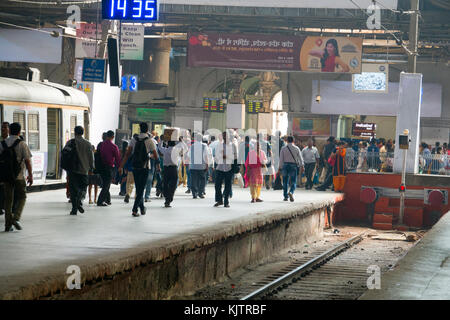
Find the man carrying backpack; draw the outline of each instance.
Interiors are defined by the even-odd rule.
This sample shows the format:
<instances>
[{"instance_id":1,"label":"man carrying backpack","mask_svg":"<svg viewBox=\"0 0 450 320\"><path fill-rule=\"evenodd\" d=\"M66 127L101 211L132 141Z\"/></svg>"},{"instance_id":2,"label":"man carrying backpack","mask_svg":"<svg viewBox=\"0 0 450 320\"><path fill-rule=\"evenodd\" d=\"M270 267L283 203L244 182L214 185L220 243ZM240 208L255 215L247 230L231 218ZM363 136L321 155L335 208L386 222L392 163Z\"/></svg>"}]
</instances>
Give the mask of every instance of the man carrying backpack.
<instances>
[{"instance_id":1,"label":"man carrying backpack","mask_svg":"<svg viewBox=\"0 0 450 320\"><path fill-rule=\"evenodd\" d=\"M102 185L102 189L97 202L97 206L106 206L111 205L110 187L114 173L114 165L119 168L120 162L120 155L118 147L112 142L114 139L114 132L110 130L106 134L106 140L101 143L102 144L97 147L100 148L96 151L99 153L103 168L100 169L100 174L103 182Z\"/></svg>"},{"instance_id":2,"label":"man carrying backpack","mask_svg":"<svg viewBox=\"0 0 450 320\"><path fill-rule=\"evenodd\" d=\"M84 214L84 210L82 206L82 200L86 193L86 189L89 184L89 179L88 172L93 171L94 165L93 153L91 143L83 138L84 128L80 126L76 126L74 130L75 138L68 141L63 150L62 157L62 167L68 172L70 196L72 205L71 215L77 215L77 211ZM72 159L72 163L67 163L66 158Z\"/></svg>"},{"instance_id":3,"label":"man carrying backpack","mask_svg":"<svg viewBox=\"0 0 450 320\"><path fill-rule=\"evenodd\" d=\"M7 139L9 135L9 123L7 122L3 122L1 127L1 131L0 142L1 142ZM0 182L0 215L2 215L5 213L4 198L4 187L3 183Z\"/></svg>"},{"instance_id":4,"label":"man carrying backpack","mask_svg":"<svg viewBox=\"0 0 450 320\"><path fill-rule=\"evenodd\" d=\"M129 157L131 154L133 157L132 162L133 172L136 189L136 196L131 214L135 217L139 217L138 209L140 209L142 215L146 215L146 209L144 205L143 196L149 173L149 154L152 153L153 157L156 161L156 171L160 171L159 158L156 151L156 147L152 140L148 134L148 124L144 122L140 123L140 133L138 137L133 138L130 142L129 146L119 168L119 174L122 174L123 168Z\"/></svg>"},{"instance_id":5,"label":"man carrying backpack","mask_svg":"<svg viewBox=\"0 0 450 320\"><path fill-rule=\"evenodd\" d=\"M0 181L4 182L5 212L5 232L13 231L12 225L18 230L23 230L19 221L26 201L26 184L24 175L25 165L28 172L27 181L31 187L33 181L31 159L32 155L28 146L19 136L21 131L21 125L18 123L12 123L10 126L10 136L0 144ZM14 213L13 210L13 203L14 205Z\"/></svg>"}]
</instances>

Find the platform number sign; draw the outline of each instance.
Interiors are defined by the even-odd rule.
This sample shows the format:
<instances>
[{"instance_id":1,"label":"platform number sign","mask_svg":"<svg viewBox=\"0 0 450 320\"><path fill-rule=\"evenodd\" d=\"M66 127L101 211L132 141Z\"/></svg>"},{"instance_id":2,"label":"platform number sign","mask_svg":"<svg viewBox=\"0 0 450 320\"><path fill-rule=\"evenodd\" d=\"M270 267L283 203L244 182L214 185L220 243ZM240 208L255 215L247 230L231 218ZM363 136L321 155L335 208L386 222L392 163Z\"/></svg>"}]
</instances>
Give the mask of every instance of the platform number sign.
<instances>
[{"instance_id":1,"label":"platform number sign","mask_svg":"<svg viewBox=\"0 0 450 320\"><path fill-rule=\"evenodd\" d=\"M102 0L102 13L103 19L117 20L134 21L158 21L159 15L159 0Z\"/></svg>"},{"instance_id":2,"label":"platform number sign","mask_svg":"<svg viewBox=\"0 0 450 320\"><path fill-rule=\"evenodd\" d=\"M121 90L124 91L137 92L138 90L138 77L135 75L124 75L126 76L122 76L122 85Z\"/></svg>"}]
</instances>

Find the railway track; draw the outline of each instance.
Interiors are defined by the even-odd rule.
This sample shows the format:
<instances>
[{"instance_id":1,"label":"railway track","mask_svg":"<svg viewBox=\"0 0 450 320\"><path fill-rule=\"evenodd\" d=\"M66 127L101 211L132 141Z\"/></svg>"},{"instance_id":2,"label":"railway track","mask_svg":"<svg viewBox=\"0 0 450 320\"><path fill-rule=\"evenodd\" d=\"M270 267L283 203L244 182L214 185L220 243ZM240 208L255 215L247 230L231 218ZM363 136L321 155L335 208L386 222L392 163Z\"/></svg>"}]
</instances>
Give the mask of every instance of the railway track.
<instances>
[{"instance_id":1,"label":"railway track","mask_svg":"<svg viewBox=\"0 0 450 320\"><path fill-rule=\"evenodd\" d=\"M365 231L327 250L316 252L314 257L309 256L294 262L280 270L253 284L249 289L249 293L240 300L254 300L258 299L273 300L317 300L321 299L334 300L351 300L356 299L368 289L367 282L372 273L367 271L369 266L377 266L380 271L385 271L394 265L396 260L392 258L392 251L395 247L395 243L381 243L365 237Z\"/></svg>"}]
</instances>

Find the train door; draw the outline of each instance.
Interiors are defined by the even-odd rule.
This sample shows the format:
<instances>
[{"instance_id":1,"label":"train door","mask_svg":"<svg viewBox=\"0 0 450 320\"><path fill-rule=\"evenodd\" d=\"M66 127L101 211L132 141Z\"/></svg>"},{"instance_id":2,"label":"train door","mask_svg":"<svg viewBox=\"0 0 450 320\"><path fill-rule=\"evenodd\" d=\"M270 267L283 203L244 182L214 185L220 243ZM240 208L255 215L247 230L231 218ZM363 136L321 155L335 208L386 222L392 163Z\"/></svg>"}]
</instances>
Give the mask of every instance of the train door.
<instances>
[{"instance_id":1,"label":"train door","mask_svg":"<svg viewBox=\"0 0 450 320\"><path fill-rule=\"evenodd\" d=\"M54 108L48 108L47 111L47 127L48 137L48 159L47 172L46 179L60 179L59 157L61 149L62 139L62 129L61 120L62 110Z\"/></svg>"},{"instance_id":2,"label":"train door","mask_svg":"<svg viewBox=\"0 0 450 320\"><path fill-rule=\"evenodd\" d=\"M3 109L3 105L1 103L0 106L0 123L3 123L4 121Z\"/></svg>"}]
</instances>

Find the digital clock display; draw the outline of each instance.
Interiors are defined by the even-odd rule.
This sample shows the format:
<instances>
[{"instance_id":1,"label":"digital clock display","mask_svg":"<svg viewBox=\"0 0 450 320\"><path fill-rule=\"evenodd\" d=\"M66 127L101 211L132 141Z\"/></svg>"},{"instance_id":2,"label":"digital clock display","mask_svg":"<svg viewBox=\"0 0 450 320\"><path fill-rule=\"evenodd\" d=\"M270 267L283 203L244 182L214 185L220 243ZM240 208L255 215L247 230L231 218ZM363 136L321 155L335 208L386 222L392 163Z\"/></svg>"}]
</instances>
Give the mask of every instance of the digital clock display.
<instances>
[{"instance_id":1,"label":"digital clock display","mask_svg":"<svg viewBox=\"0 0 450 320\"><path fill-rule=\"evenodd\" d=\"M102 13L103 19L117 20L140 21L157 21L159 16L159 5L158 0L102 0Z\"/></svg>"}]
</instances>

